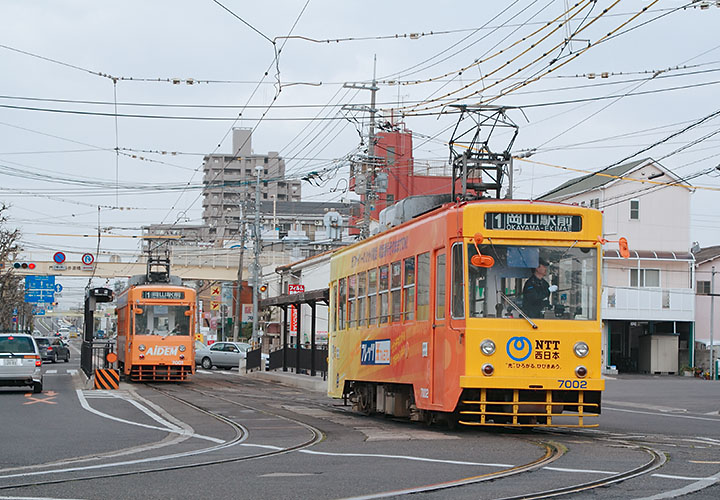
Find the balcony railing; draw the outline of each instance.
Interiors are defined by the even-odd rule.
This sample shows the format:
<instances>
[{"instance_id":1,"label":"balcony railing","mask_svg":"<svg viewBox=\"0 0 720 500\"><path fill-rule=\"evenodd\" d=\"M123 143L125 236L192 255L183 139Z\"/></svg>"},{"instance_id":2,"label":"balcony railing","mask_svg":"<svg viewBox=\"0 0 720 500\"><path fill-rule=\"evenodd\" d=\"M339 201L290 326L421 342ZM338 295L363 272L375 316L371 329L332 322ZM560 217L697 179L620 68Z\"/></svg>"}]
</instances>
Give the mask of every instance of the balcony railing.
<instances>
[{"instance_id":1,"label":"balcony railing","mask_svg":"<svg viewBox=\"0 0 720 500\"><path fill-rule=\"evenodd\" d=\"M695 295L693 289L641 288L604 286L602 300L602 319L617 319L675 321L694 321L695 309Z\"/></svg>"}]
</instances>

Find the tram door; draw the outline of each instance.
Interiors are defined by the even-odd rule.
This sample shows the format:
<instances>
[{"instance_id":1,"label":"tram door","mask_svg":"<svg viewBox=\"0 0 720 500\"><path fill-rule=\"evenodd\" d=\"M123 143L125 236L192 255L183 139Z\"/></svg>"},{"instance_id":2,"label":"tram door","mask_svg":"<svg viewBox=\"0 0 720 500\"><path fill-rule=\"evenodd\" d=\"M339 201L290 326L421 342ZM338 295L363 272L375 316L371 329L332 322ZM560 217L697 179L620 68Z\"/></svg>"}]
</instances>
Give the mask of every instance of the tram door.
<instances>
[{"instance_id":1,"label":"tram door","mask_svg":"<svg viewBox=\"0 0 720 500\"><path fill-rule=\"evenodd\" d=\"M446 254L444 249L434 251L433 268L431 283L432 323L432 336L431 363L432 367L431 382L431 403L436 404L442 404L445 380L445 362L447 346L445 345L447 320L446 315L446 291L447 287Z\"/></svg>"}]
</instances>

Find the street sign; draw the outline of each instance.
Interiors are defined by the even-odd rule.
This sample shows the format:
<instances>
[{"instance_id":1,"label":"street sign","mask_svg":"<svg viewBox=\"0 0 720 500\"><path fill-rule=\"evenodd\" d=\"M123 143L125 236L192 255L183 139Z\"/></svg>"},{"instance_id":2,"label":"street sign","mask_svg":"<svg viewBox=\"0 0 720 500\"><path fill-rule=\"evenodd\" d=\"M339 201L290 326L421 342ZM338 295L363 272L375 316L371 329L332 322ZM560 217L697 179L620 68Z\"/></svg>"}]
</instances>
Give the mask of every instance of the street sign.
<instances>
[{"instance_id":1,"label":"street sign","mask_svg":"<svg viewBox=\"0 0 720 500\"><path fill-rule=\"evenodd\" d=\"M34 290L54 290L55 286L55 276L45 276L29 275L25 277L25 291Z\"/></svg>"},{"instance_id":2,"label":"street sign","mask_svg":"<svg viewBox=\"0 0 720 500\"><path fill-rule=\"evenodd\" d=\"M42 310L37 310L34 314L37 316L44 316L46 313L44 309L40 309Z\"/></svg>"},{"instance_id":3,"label":"street sign","mask_svg":"<svg viewBox=\"0 0 720 500\"><path fill-rule=\"evenodd\" d=\"M62 252L56 252L53 256L53 261L57 264L62 264L65 262L66 258L65 254Z\"/></svg>"},{"instance_id":4,"label":"street sign","mask_svg":"<svg viewBox=\"0 0 720 500\"><path fill-rule=\"evenodd\" d=\"M58 293L62 292L63 288L63 286L61 284L57 283L56 282L54 290L57 294Z\"/></svg>"},{"instance_id":5,"label":"street sign","mask_svg":"<svg viewBox=\"0 0 720 500\"><path fill-rule=\"evenodd\" d=\"M92 254L88 253L84 253L86 254L83 254L81 260L84 265L89 266L94 262L95 258Z\"/></svg>"},{"instance_id":6,"label":"street sign","mask_svg":"<svg viewBox=\"0 0 720 500\"><path fill-rule=\"evenodd\" d=\"M30 303L50 303L55 302L54 294L54 290L30 290L25 292L25 302Z\"/></svg>"},{"instance_id":7,"label":"street sign","mask_svg":"<svg viewBox=\"0 0 720 500\"><path fill-rule=\"evenodd\" d=\"M211 289L211 296L219 296L221 293L221 287L219 286L212 286Z\"/></svg>"},{"instance_id":8,"label":"street sign","mask_svg":"<svg viewBox=\"0 0 720 500\"><path fill-rule=\"evenodd\" d=\"M62 271L67 270L67 266L63 264L56 264L51 266L53 270L55 270Z\"/></svg>"},{"instance_id":9,"label":"street sign","mask_svg":"<svg viewBox=\"0 0 720 500\"><path fill-rule=\"evenodd\" d=\"M216 311L220 309L220 302L218 301L211 301L211 309L212 311Z\"/></svg>"},{"instance_id":10,"label":"street sign","mask_svg":"<svg viewBox=\"0 0 720 500\"><path fill-rule=\"evenodd\" d=\"M288 292L289 294L298 293L302 293L306 290L305 289L304 285L298 284L288 284Z\"/></svg>"}]
</instances>

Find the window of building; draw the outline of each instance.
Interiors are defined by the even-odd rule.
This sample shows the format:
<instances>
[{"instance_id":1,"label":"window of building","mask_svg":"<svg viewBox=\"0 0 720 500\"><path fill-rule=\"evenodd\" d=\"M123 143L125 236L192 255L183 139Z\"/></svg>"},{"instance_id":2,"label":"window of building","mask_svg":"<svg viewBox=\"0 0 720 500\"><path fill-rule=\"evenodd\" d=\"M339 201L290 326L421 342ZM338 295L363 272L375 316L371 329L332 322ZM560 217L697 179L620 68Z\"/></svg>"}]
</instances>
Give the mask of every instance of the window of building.
<instances>
[{"instance_id":1,"label":"window of building","mask_svg":"<svg viewBox=\"0 0 720 500\"><path fill-rule=\"evenodd\" d=\"M377 312L377 269L372 269L368 271L368 326L377 324L378 315Z\"/></svg>"},{"instance_id":2,"label":"window of building","mask_svg":"<svg viewBox=\"0 0 720 500\"><path fill-rule=\"evenodd\" d=\"M641 287L660 288L660 269L630 269L630 287Z\"/></svg>"},{"instance_id":3,"label":"window of building","mask_svg":"<svg viewBox=\"0 0 720 500\"><path fill-rule=\"evenodd\" d=\"M387 157L386 155L388 165L394 165L396 160L396 156L395 147L387 147L386 149Z\"/></svg>"},{"instance_id":4,"label":"window of building","mask_svg":"<svg viewBox=\"0 0 720 500\"><path fill-rule=\"evenodd\" d=\"M427 320L429 316L430 282L430 253L424 253L417 256L417 319L420 321Z\"/></svg>"},{"instance_id":5,"label":"window of building","mask_svg":"<svg viewBox=\"0 0 720 500\"><path fill-rule=\"evenodd\" d=\"M358 290L357 292L358 296L357 300L358 316L358 326L365 326L367 318L366 301L366 295L367 291L366 282L366 274L367 273L363 272L358 275Z\"/></svg>"},{"instance_id":6,"label":"window of building","mask_svg":"<svg viewBox=\"0 0 720 500\"><path fill-rule=\"evenodd\" d=\"M436 263L435 278L436 282L435 295L435 318L439 320L445 318L445 308L446 286L445 281L446 259L446 255L443 253L436 256Z\"/></svg>"},{"instance_id":7,"label":"window of building","mask_svg":"<svg viewBox=\"0 0 720 500\"><path fill-rule=\"evenodd\" d=\"M387 265L379 267L379 289L380 315L380 324L387 323L389 320L389 298L388 294L389 286L389 270Z\"/></svg>"},{"instance_id":8,"label":"window of building","mask_svg":"<svg viewBox=\"0 0 720 500\"><path fill-rule=\"evenodd\" d=\"M267 164L269 160L268 157L264 157L264 163ZM267 170L264 172L267 173Z\"/></svg>"},{"instance_id":9,"label":"window of building","mask_svg":"<svg viewBox=\"0 0 720 500\"><path fill-rule=\"evenodd\" d=\"M594 198L590 200L590 208L593 208L598 209L599 207L599 198Z\"/></svg>"},{"instance_id":10,"label":"window of building","mask_svg":"<svg viewBox=\"0 0 720 500\"><path fill-rule=\"evenodd\" d=\"M402 266L401 261L396 261L391 264L391 299L392 303L391 305L392 321L397 322L401 320L401 301L402 279Z\"/></svg>"},{"instance_id":11,"label":"window of building","mask_svg":"<svg viewBox=\"0 0 720 500\"><path fill-rule=\"evenodd\" d=\"M338 279L338 304L337 309L338 313L338 317L337 322L339 332L340 331L345 329L346 307L346 282L345 278Z\"/></svg>"},{"instance_id":12,"label":"window of building","mask_svg":"<svg viewBox=\"0 0 720 500\"><path fill-rule=\"evenodd\" d=\"M455 243L452 248L451 273L452 271L451 294L452 292L451 310L453 318L464 318L464 272L463 245L459 243Z\"/></svg>"},{"instance_id":13,"label":"window of building","mask_svg":"<svg viewBox=\"0 0 720 500\"><path fill-rule=\"evenodd\" d=\"M411 257L404 260L404 269L403 292L404 299L403 302L403 320L414 320L415 300L415 257Z\"/></svg>"},{"instance_id":14,"label":"window of building","mask_svg":"<svg viewBox=\"0 0 720 500\"><path fill-rule=\"evenodd\" d=\"M639 200L630 200L630 219L633 220L639 220Z\"/></svg>"},{"instance_id":15,"label":"window of building","mask_svg":"<svg viewBox=\"0 0 720 500\"><path fill-rule=\"evenodd\" d=\"M395 202L395 198L393 194L387 194L386 197L386 204L389 206L394 204Z\"/></svg>"},{"instance_id":16,"label":"window of building","mask_svg":"<svg viewBox=\"0 0 720 500\"><path fill-rule=\"evenodd\" d=\"M697 281L697 294L706 295L707 295L711 293L711 282L709 281Z\"/></svg>"}]
</instances>

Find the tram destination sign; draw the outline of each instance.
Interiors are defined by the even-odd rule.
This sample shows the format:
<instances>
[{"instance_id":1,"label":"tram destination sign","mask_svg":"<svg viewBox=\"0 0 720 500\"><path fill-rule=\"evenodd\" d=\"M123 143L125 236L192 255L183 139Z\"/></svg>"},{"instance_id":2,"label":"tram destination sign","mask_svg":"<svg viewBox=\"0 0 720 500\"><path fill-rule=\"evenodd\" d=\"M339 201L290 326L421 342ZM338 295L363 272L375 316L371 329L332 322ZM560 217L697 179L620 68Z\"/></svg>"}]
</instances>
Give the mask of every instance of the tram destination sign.
<instances>
[{"instance_id":1,"label":"tram destination sign","mask_svg":"<svg viewBox=\"0 0 720 500\"><path fill-rule=\"evenodd\" d=\"M485 229L492 229L518 231L572 232L578 232L582 230L582 216L577 215L544 214L530 213L485 213Z\"/></svg>"},{"instance_id":2,"label":"tram destination sign","mask_svg":"<svg viewBox=\"0 0 720 500\"><path fill-rule=\"evenodd\" d=\"M142 291L142 299L166 299L175 300L184 299L185 295L185 292L177 291Z\"/></svg>"}]
</instances>

